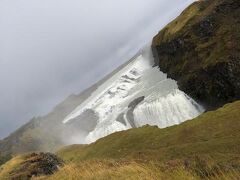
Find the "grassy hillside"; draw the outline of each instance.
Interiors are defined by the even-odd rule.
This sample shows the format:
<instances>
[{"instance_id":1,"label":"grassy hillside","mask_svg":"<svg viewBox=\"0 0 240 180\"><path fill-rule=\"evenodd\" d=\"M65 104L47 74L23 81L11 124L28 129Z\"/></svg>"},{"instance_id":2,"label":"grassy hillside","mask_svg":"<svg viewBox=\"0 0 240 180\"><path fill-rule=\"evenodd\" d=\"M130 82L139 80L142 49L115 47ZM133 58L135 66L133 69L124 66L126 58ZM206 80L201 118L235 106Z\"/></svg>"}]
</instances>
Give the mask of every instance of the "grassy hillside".
<instances>
[{"instance_id":1,"label":"grassy hillside","mask_svg":"<svg viewBox=\"0 0 240 180\"><path fill-rule=\"evenodd\" d=\"M216 108L233 101L240 99L240 19L240 0L199 0L194 3L184 11L181 15L162 30L154 37L152 46L154 53L156 65L158 65L162 71L166 72L170 77L177 80L180 88L192 97L204 104L204 105L210 109Z\"/></svg>"},{"instance_id":2,"label":"grassy hillside","mask_svg":"<svg viewBox=\"0 0 240 180\"><path fill-rule=\"evenodd\" d=\"M219 176L219 179L223 175L230 179L240 175L240 100L234 103L225 105L224 107L212 112L208 112L195 119L186 122L180 125L171 127L164 129L149 126L116 133L99 140L93 144L85 146L81 145L75 145L64 148L57 153L67 164L64 169L55 174L52 178L66 177L65 171L69 172L73 177L77 177L81 175L86 178L100 177L104 178L108 177L125 179L125 176L138 178L140 172L140 177L150 177L167 179L166 178L172 179L191 178L197 179L203 176L215 178ZM82 174L77 173L82 171Z\"/></svg>"},{"instance_id":3,"label":"grassy hillside","mask_svg":"<svg viewBox=\"0 0 240 180\"><path fill-rule=\"evenodd\" d=\"M9 153L8 155L4 155L0 156L0 166L11 159L12 157Z\"/></svg>"},{"instance_id":4,"label":"grassy hillside","mask_svg":"<svg viewBox=\"0 0 240 180\"><path fill-rule=\"evenodd\" d=\"M35 177L37 179L75 179L79 178L88 179L165 179L199 179L204 178L235 179L240 178L240 101L237 101L215 111L208 112L195 119L186 122L180 125L162 129L155 127L147 126L126 131L118 132L101 139L94 143L89 145L74 145L66 147L57 152L57 155L65 161L65 166L53 175L49 176ZM0 179L8 174L14 174L16 169L21 169L23 163L18 163L26 160L26 155L12 159L0 168Z\"/></svg>"}]
</instances>

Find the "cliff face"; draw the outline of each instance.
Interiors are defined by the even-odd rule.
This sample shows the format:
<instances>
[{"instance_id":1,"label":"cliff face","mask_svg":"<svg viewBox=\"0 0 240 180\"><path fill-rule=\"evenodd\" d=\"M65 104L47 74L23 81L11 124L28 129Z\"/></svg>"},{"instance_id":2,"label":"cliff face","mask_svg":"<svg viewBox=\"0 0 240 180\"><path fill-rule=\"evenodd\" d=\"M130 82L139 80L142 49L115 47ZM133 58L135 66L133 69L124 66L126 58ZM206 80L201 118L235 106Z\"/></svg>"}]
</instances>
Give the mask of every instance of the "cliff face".
<instances>
[{"instance_id":1,"label":"cliff face","mask_svg":"<svg viewBox=\"0 0 240 180\"><path fill-rule=\"evenodd\" d=\"M203 0L196 2L189 7L175 20L167 26L155 37L154 37L152 46L155 58L155 63L160 67L161 71L165 72L172 78L177 80L180 88L205 106L209 109L216 108L226 103L231 102L240 98L240 0Z\"/></svg>"}]
</instances>

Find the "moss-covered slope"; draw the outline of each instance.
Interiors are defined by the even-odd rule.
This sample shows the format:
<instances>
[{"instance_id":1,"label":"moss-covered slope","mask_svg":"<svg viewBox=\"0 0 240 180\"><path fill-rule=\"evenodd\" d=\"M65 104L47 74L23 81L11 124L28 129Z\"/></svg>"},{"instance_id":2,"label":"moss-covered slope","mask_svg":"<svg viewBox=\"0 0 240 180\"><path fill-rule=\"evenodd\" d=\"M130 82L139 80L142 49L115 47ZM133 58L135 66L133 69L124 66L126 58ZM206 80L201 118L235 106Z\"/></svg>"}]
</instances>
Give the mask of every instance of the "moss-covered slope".
<instances>
[{"instance_id":1,"label":"moss-covered slope","mask_svg":"<svg viewBox=\"0 0 240 180\"><path fill-rule=\"evenodd\" d=\"M208 109L219 107L226 103L231 102L240 98L240 0L201 0L194 3L184 11L181 15L162 30L153 40L153 44L152 45L156 63L162 71L166 72L170 77L177 80L180 88L191 96L205 105Z\"/></svg>"}]
</instances>

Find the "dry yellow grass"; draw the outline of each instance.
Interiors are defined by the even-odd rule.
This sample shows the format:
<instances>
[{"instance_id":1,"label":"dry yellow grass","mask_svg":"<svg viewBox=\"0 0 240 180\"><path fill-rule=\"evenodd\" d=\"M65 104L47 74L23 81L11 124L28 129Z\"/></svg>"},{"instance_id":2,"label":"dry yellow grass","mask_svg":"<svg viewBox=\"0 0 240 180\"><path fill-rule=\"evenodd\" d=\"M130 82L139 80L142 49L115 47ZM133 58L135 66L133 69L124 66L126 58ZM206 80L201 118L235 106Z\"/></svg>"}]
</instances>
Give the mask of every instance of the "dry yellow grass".
<instances>
[{"instance_id":1,"label":"dry yellow grass","mask_svg":"<svg viewBox=\"0 0 240 180\"><path fill-rule=\"evenodd\" d=\"M133 161L127 162L122 161L122 162L111 160L91 160L78 163L71 163L67 165L59 171L53 175L49 176L34 178L36 180L77 180L81 179L86 180L104 180L108 179L113 180L134 180L138 179L143 180L192 180L208 179L211 180L213 179L226 180L234 180L240 179L240 172L233 170L228 171L230 172L223 172L219 169L220 170L215 172L210 176L206 175L203 168L202 177L199 173L199 168L197 172L193 169L189 169L185 167L177 162L173 162L172 166L161 164L157 162L139 162Z\"/></svg>"},{"instance_id":2,"label":"dry yellow grass","mask_svg":"<svg viewBox=\"0 0 240 180\"><path fill-rule=\"evenodd\" d=\"M12 170L19 166L24 159L24 156L18 156L14 158L10 161L9 161L3 165L1 166L0 167L0 175L1 179L10 179L10 174Z\"/></svg>"},{"instance_id":3,"label":"dry yellow grass","mask_svg":"<svg viewBox=\"0 0 240 180\"><path fill-rule=\"evenodd\" d=\"M94 160L90 161L86 161L78 164L69 164L52 176L39 178L37 179L45 179L54 180L58 179L69 180L75 180L80 179L93 180L97 179L100 180L111 179L115 180L120 179L124 180L147 179L145 180L160 179L166 179L163 174L158 167L153 164L150 164L146 165L132 161L133 162L119 162L108 160L98 160L100 161Z\"/></svg>"}]
</instances>

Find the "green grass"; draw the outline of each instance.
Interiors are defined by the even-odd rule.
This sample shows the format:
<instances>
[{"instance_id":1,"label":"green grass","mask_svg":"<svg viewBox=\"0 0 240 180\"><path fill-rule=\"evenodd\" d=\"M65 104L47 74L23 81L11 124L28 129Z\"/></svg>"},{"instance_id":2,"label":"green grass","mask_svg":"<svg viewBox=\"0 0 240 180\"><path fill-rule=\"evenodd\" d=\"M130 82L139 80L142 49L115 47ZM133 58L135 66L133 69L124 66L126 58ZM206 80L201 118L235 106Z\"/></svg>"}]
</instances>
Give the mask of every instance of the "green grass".
<instances>
[{"instance_id":1,"label":"green grass","mask_svg":"<svg viewBox=\"0 0 240 180\"><path fill-rule=\"evenodd\" d=\"M189 22L197 15L201 12L201 3L197 2L195 2L182 12L180 16L178 17L170 23L162 30L160 31L158 35L154 37L153 42L153 46L156 46L162 43L162 42L166 42L168 41L177 35L180 31L184 29Z\"/></svg>"},{"instance_id":2,"label":"green grass","mask_svg":"<svg viewBox=\"0 0 240 180\"><path fill-rule=\"evenodd\" d=\"M66 166L54 175L49 177L42 177L41 179L118 179L184 179L223 179L227 180L240 178L240 100L214 111L205 113L197 118L186 122L180 125L162 129L156 127L148 126L121 132L118 132L101 139L94 143L89 145L74 145L63 148L57 154L66 161Z\"/></svg>"},{"instance_id":3,"label":"green grass","mask_svg":"<svg viewBox=\"0 0 240 180\"><path fill-rule=\"evenodd\" d=\"M9 153L8 155L0 156L0 166L12 158L12 157Z\"/></svg>"}]
</instances>

